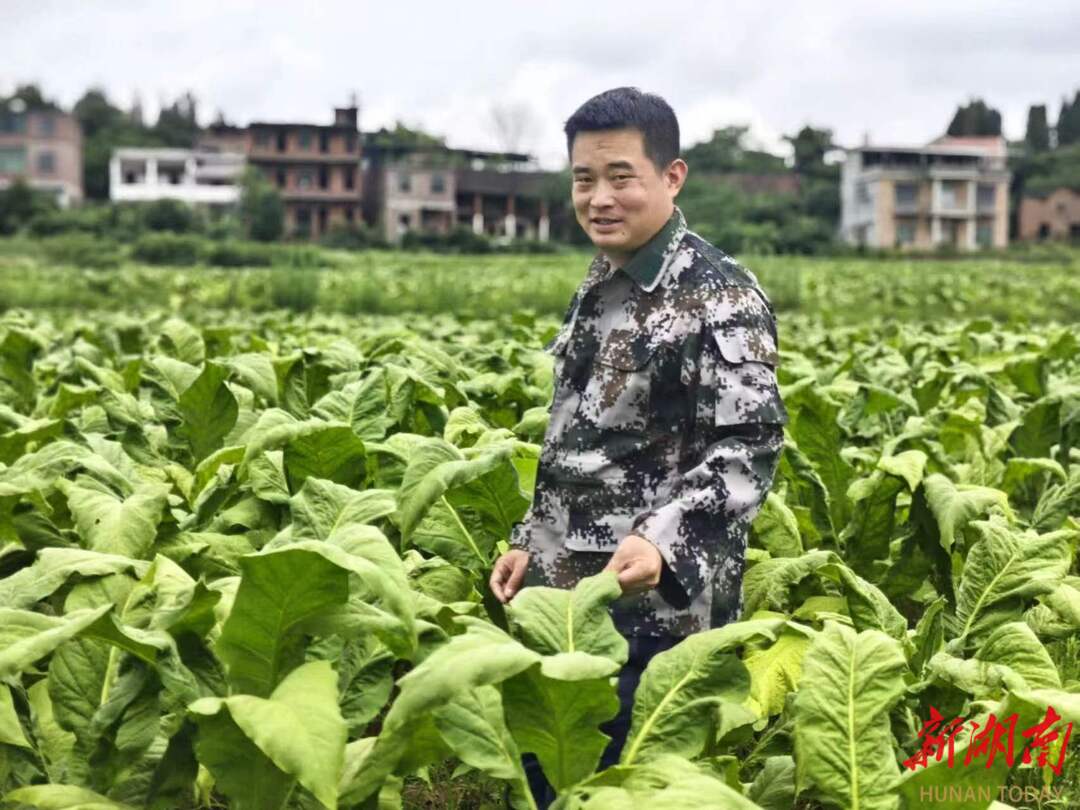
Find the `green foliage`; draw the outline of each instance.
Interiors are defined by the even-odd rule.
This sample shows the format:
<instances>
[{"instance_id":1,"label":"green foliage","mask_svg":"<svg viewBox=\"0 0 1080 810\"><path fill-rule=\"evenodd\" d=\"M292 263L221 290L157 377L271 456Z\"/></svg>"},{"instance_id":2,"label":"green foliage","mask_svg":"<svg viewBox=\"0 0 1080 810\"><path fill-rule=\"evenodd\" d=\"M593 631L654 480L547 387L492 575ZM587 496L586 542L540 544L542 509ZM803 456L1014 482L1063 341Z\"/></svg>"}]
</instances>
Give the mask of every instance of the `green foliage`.
<instances>
[{"instance_id":1,"label":"green foliage","mask_svg":"<svg viewBox=\"0 0 1080 810\"><path fill-rule=\"evenodd\" d=\"M174 234L166 232L140 236L132 246L132 258L153 265L187 266L197 264L202 257L203 241L195 236Z\"/></svg>"},{"instance_id":2,"label":"green foliage","mask_svg":"<svg viewBox=\"0 0 1080 810\"><path fill-rule=\"evenodd\" d=\"M1030 105L1028 112L1025 134L1025 143L1028 149L1033 152L1042 152L1050 149L1050 132L1047 117L1046 105Z\"/></svg>"},{"instance_id":3,"label":"green foliage","mask_svg":"<svg viewBox=\"0 0 1080 810\"><path fill-rule=\"evenodd\" d=\"M958 108L947 129L947 135L952 136L998 136L1002 135L1001 126L1001 115L999 111L989 106L981 99L976 98Z\"/></svg>"},{"instance_id":4,"label":"green foliage","mask_svg":"<svg viewBox=\"0 0 1080 810\"><path fill-rule=\"evenodd\" d=\"M539 349L558 321L518 312L499 321L274 311L243 316L214 312L198 296L213 270L180 271L174 295L194 297L185 320L169 309L0 315L0 744L4 801L30 806L360 808L405 801L482 801L506 789L511 807L531 808L519 754L534 752L564 807L892 807L918 801L920 787L1050 785L1074 803L1078 777L1070 757L1060 778L1045 768L1014 766L903 769L931 705L949 717L1019 714L1021 730L1054 709L1078 723L1075 650L1080 640L1080 488L1076 455L1078 355L1071 329L1051 323L999 324L985 317L864 323L876 267L882 284L909 294L901 262L827 264L804 288L806 315L782 315L780 380L792 420L774 487L750 534L741 620L691 637L651 660L635 697L630 735L619 766L596 772L607 739L601 728L618 708L612 681L628 651L607 610L620 591L612 573L583 579L573 591L527 587L502 611L483 598L491 563L528 505L552 383L550 357ZM975 287L944 288L975 312L1001 293L991 268ZM220 271L230 283L252 272L260 285L294 274L321 281L335 270ZM416 293L457 259L415 254ZM1039 266L1033 282L1066 290L1072 271ZM130 271L148 296L167 271ZM378 283L402 282L403 267L388 264ZM823 325L851 309L859 313L855 326ZM487 287L486 307L510 289ZM457 280L478 274L463 258ZM516 283L525 265L501 274Z\"/></svg>"},{"instance_id":5,"label":"green foliage","mask_svg":"<svg viewBox=\"0 0 1080 810\"><path fill-rule=\"evenodd\" d=\"M21 178L17 178L14 182L0 190L0 236L13 234L39 217L49 215L58 210L56 202L48 195L33 189Z\"/></svg>"},{"instance_id":6,"label":"green foliage","mask_svg":"<svg viewBox=\"0 0 1080 810\"><path fill-rule=\"evenodd\" d=\"M277 240L282 236L284 229L284 206L277 191L259 170L252 167L245 170L241 183L241 193L239 212L248 238L265 242Z\"/></svg>"}]
</instances>

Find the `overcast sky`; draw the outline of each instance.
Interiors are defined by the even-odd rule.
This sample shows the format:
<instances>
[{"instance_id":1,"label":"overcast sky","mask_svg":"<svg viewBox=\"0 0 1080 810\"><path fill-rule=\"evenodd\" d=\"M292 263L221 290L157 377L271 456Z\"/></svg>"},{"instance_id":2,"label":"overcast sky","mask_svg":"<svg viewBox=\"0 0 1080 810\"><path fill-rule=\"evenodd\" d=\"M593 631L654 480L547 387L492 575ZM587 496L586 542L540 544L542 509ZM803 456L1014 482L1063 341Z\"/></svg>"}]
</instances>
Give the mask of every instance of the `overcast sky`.
<instances>
[{"instance_id":1,"label":"overcast sky","mask_svg":"<svg viewBox=\"0 0 1080 810\"><path fill-rule=\"evenodd\" d=\"M1063 95L1080 90L1080 3L1075 0L850 2L737 2L674 0L648 3L566 0L469 2L212 0L0 0L0 93L10 92L17 82L35 81L67 107L90 85L99 85L125 107L138 95L151 117L159 104L190 88L200 101L199 118L206 124L219 108L235 124L258 120L330 123L331 108L358 94L364 131L400 121L444 135L453 147L502 148L491 114L494 105L527 110L532 123L518 145L554 168L565 162L561 126L578 104L606 88L630 84L665 96L679 116L684 147L709 136L714 127L747 123L759 145L781 151L781 136L808 124L832 128L841 145L858 145L868 132L872 143L920 144L942 133L958 103L979 95L1002 112L1006 136L1022 137L1028 104L1045 102L1053 125Z\"/></svg>"}]
</instances>

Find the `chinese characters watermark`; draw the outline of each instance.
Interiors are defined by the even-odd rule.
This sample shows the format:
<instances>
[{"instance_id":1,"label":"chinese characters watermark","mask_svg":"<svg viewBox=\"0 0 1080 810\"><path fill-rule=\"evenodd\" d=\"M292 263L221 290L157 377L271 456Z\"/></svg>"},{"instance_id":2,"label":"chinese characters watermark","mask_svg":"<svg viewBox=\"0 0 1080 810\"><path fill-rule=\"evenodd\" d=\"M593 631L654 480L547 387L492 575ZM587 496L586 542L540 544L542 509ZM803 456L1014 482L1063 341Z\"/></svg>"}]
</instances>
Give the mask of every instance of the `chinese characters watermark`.
<instances>
[{"instance_id":1,"label":"chinese characters watermark","mask_svg":"<svg viewBox=\"0 0 1080 810\"><path fill-rule=\"evenodd\" d=\"M945 757L946 767L951 768L956 764L955 740L969 726L968 744L962 760L966 767L985 758L985 768L991 768L997 755L1001 755L1010 768L1015 763L1014 740L1018 714L1014 713L1000 720L992 712L981 728L979 722L955 718L944 724L942 715L931 705L931 716L923 725L918 735L922 742L918 752L902 764L911 770L928 766L931 760L941 762ZM1021 731L1020 735L1028 741L1019 757L1024 764L1030 764L1036 752L1038 767L1050 767L1057 776L1061 775L1072 727L1071 721L1065 728L1056 762L1051 762L1051 745L1059 739L1060 733L1053 728L1062 717L1049 705L1043 720Z\"/></svg>"}]
</instances>

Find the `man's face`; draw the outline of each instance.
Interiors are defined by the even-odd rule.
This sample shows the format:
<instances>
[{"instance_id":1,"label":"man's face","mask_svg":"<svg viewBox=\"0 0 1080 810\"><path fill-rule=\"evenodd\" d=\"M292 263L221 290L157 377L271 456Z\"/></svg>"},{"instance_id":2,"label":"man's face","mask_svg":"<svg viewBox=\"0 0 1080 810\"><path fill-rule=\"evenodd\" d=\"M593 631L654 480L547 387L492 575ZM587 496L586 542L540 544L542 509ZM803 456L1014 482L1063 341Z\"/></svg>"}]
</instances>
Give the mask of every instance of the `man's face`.
<instances>
[{"instance_id":1,"label":"man's face","mask_svg":"<svg viewBox=\"0 0 1080 810\"><path fill-rule=\"evenodd\" d=\"M685 179L687 166L680 158L660 170L645 154L643 132L630 128L577 133L570 153L573 177L572 198L577 219L596 247L620 266L663 227L673 211L673 202Z\"/></svg>"}]
</instances>

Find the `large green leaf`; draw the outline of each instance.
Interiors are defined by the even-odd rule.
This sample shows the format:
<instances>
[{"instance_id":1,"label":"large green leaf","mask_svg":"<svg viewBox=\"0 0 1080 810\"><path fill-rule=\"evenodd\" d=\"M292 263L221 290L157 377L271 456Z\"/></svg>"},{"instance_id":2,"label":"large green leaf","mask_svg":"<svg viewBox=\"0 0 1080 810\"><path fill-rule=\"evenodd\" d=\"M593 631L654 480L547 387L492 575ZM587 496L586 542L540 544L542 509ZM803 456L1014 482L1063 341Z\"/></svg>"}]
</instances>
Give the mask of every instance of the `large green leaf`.
<instances>
[{"instance_id":1,"label":"large green leaf","mask_svg":"<svg viewBox=\"0 0 1080 810\"><path fill-rule=\"evenodd\" d=\"M872 629L859 633L835 622L826 622L825 629L817 636L804 656L802 677L794 700L796 783L799 793L812 786L830 803L857 810L898 807L894 786L899 777L888 713L903 694L906 662L898 641Z\"/></svg>"},{"instance_id":2,"label":"large green leaf","mask_svg":"<svg viewBox=\"0 0 1080 810\"><path fill-rule=\"evenodd\" d=\"M225 382L229 371L214 363L206 363L200 375L180 397L177 405L183 421L176 433L188 441L196 461L200 461L222 446L224 439L237 421L239 405Z\"/></svg>"},{"instance_id":3,"label":"large green leaf","mask_svg":"<svg viewBox=\"0 0 1080 810\"><path fill-rule=\"evenodd\" d=\"M129 571L141 576L149 566L147 562L116 554L107 554L75 548L45 548L40 551L34 563L0 580L0 607L26 609L55 592L73 577L94 577Z\"/></svg>"},{"instance_id":4,"label":"large green leaf","mask_svg":"<svg viewBox=\"0 0 1080 810\"><path fill-rule=\"evenodd\" d=\"M316 797L323 806L332 809L337 807L337 782L344 758L347 728L338 708L337 677L328 662L316 661L298 667L282 680L267 698L238 694L227 698L203 698L191 704L189 710L201 728L197 748L200 760L214 775L223 791L237 802L237 806L270 809L281 806L287 792L287 782L281 775L293 777ZM224 721L225 714L238 731L254 745L262 757L252 758L249 745L233 747L237 736ZM267 782L266 793L260 796L263 780ZM206 723L208 717L218 718L218 722Z\"/></svg>"},{"instance_id":5,"label":"large green leaf","mask_svg":"<svg viewBox=\"0 0 1080 810\"><path fill-rule=\"evenodd\" d=\"M528 794L529 788L516 744L506 726L503 714L503 699L495 686L481 686L457 695L446 704L434 710L435 724L446 743L462 762L494 778L511 783L512 806L516 808L535 807Z\"/></svg>"},{"instance_id":6,"label":"large green leaf","mask_svg":"<svg viewBox=\"0 0 1080 810\"><path fill-rule=\"evenodd\" d=\"M1020 618L1023 602L1054 591L1061 583L1072 561L1071 540L1076 533L1066 530L1039 535L1014 529L999 518L971 523L981 538L972 546L966 560L957 593L957 605L952 631L961 640L983 637L1003 621Z\"/></svg>"},{"instance_id":7,"label":"large green leaf","mask_svg":"<svg viewBox=\"0 0 1080 810\"><path fill-rule=\"evenodd\" d=\"M733 623L723 627L689 636L674 647L653 657L642 676L635 693L631 727L620 760L623 765L631 765L643 758L665 752L691 757L699 755L709 739L710 723L717 706L723 703L743 703L750 693L750 678L746 668L733 651L749 639L764 637L773 640L784 622L771 620L752 620Z\"/></svg>"},{"instance_id":8,"label":"large green leaf","mask_svg":"<svg viewBox=\"0 0 1080 810\"><path fill-rule=\"evenodd\" d=\"M350 801L360 802L376 792L407 753L417 732L436 709L446 705L458 695L479 687L501 683L540 661L540 655L528 649L488 622L465 616L456 620L465 627L465 632L455 636L430 654L415 668L399 680L400 692L385 717L379 737L364 758L355 780L350 786Z\"/></svg>"},{"instance_id":9,"label":"large green leaf","mask_svg":"<svg viewBox=\"0 0 1080 810\"><path fill-rule=\"evenodd\" d=\"M371 489L360 491L324 479L308 477L299 492L290 499L290 510L293 518L292 536L297 539L325 539L337 528L351 524L372 524L396 512L396 505L393 490Z\"/></svg>"},{"instance_id":10,"label":"large green leaf","mask_svg":"<svg viewBox=\"0 0 1080 810\"><path fill-rule=\"evenodd\" d=\"M81 538L91 550L107 554L115 554L141 560L149 556L154 542L170 488L161 484L140 484L129 497L122 499L105 490L64 481L62 486Z\"/></svg>"},{"instance_id":11,"label":"large green leaf","mask_svg":"<svg viewBox=\"0 0 1080 810\"><path fill-rule=\"evenodd\" d=\"M743 659L751 679L750 698L752 704L761 716L776 716L783 710L787 694L795 690L802 674L802 661L811 639L806 632L785 628L774 643L766 647L748 651Z\"/></svg>"},{"instance_id":12,"label":"large green leaf","mask_svg":"<svg viewBox=\"0 0 1080 810\"><path fill-rule=\"evenodd\" d=\"M744 616L750 616L762 609L776 609L783 610L788 608L790 588L823 566L839 559L834 552L821 550L809 552L797 557L786 557L759 561L748 568L743 579Z\"/></svg>"},{"instance_id":13,"label":"large green leaf","mask_svg":"<svg viewBox=\"0 0 1080 810\"><path fill-rule=\"evenodd\" d=\"M945 551L951 551L958 533L977 518L986 516L996 509L1007 515L1012 515L1006 493L999 490L973 485L955 484L943 475L933 474L924 479L921 490L917 494L913 511L925 504L933 520L932 524L926 523L936 535L937 540ZM913 520L919 519L913 514Z\"/></svg>"},{"instance_id":14,"label":"large green leaf","mask_svg":"<svg viewBox=\"0 0 1080 810\"><path fill-rule=\"evenodd\" d=\"M628 650L627 642L617 631L608 609L609 604L623 594L616 575L609 571L593 576L584 578L571 590L542 587L531 587L523 589L506 608L515 632L528 647L544 655L579 652L610 658L620 664L626 661Z\"/></svg>"},{"instance_id":15,"label":"large green leaf","mask_svg":"<svg viewBox=\"0 0 1080 810\"><path fill-rule=\"evenodd\" d=\"M134 810L132 806L112 801L106 797L84 788L67 785L48 784L22 787L8 793L3 798L5 803L16 803L16 806L33 808L37 810Z\"/></svg>"},{"instance_id":16,"label":"large green leaf","mask_svg":"<svg viewBox=\"0 0 1080 810\"><path fill-rule=\"evenodd\" d=\"M614 717L619 708L619 699L609 678L595 678L584 680L558 680L545 676L537 666L504 682L503 691L508 725L521 750L536 754L549 782L560 791L593 773L610 738L598 730L598 726Z\"/></svg>"},{"instance_id":17,"label":"large green leaf","mask_svg":"<svg viewBox=\"0 0 1080 810\"><path fill-rule=\"evenodd\" d=\"M508 537L514 524L521 520L528 507L528 499L522 494L511 458L513 451L509 444L485 449L472 458L465 458L457 448L442 439L430 439L414 449L398 493L399 519L403 542L414 544L448 560L470 568L487 567L496 543Z\"/></svg>"},{"instance_id":18,"label":"large green leaf","mask_svg":"<svg viewBox=\"0 0 1080 810\"><path fill-rule=\"evenodd\" d=\"M111 605L105 605L94 609L77 610L59 618L29 611L6 609L0 610L0 679L9 680L54 650L66 641L75 637L91 626L111 609Z\"/></svg>"}]
</instances>

